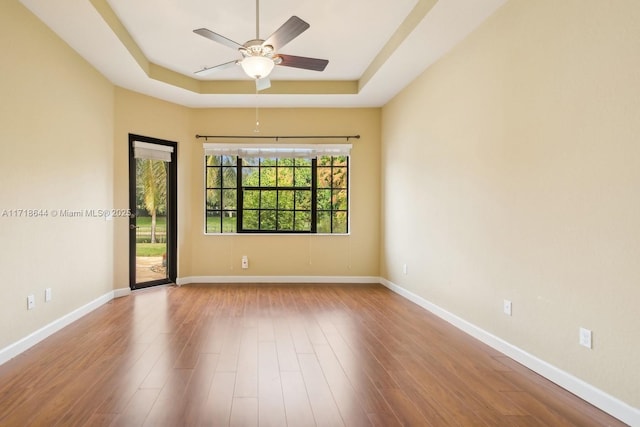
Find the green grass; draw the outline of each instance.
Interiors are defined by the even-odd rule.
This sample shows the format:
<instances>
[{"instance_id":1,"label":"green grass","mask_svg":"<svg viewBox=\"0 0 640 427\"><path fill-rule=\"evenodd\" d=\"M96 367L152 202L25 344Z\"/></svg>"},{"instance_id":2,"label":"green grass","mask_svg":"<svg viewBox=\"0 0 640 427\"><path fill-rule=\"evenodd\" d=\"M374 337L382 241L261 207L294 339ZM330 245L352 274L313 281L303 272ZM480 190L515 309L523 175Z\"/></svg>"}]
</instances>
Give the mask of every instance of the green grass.
<instances>
[{"instance_id":1,"label":"green grass","mask_svg":"<svg viewBox=\"0 0 640 427\"><path fill-rule=\"evenodd\" d=\"M154 243L156 244L148 243L136 243L136 256L148 257L152 257L161 256L166 253L166 243Z\"/></svg>"},{"instance_id":2,"label":"green grass","mask_svg":"<svg viewBox=\"0 0 640 427\"><path fill-rule=\"evenodd\" d=\"M220 217L207 217L207 232L212 233L220 233ZM223 224L224 232L236 232L236 217L223 217Z\"/></svg>"},{"instance_id":3,"label":"green grass","mask_svg":"<svg viewBox=\"0 0 640 427\"><path fill-rule=\"evenodd\" d=\"M151 217L143 216L139 216L136 220L136 224L138 228L136 234L136 238L138 243L147 243L151 241ZM162 217L158 216L156 219L156 241L161 242L166 241L166 217Z\"/></svg>"},{"instance_id":4,"label":"green grass","mask_svg":"<svg viewBox=\"0 0 640 427\"><path fill-rule=\"evenodd\" d=\"M136 224L139 228L141 230L150 232L151 228L151 217L143 216L138 216L136 219ZM166 217L162 217L158 216L156 219L156 231L165 232L166 230Z\"/></svg>"}]
</instances>

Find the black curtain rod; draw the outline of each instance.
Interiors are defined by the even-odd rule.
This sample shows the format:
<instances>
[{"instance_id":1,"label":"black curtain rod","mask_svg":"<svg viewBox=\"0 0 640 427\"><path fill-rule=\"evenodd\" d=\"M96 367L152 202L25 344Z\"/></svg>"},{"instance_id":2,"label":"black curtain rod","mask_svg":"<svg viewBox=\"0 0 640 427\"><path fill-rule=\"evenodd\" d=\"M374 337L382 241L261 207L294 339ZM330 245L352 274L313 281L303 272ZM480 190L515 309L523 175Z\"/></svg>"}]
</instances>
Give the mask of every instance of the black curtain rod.
<instances>
[{"instance_id":1,"label":"black curtain rod","mask_svg":"<svg viewBox=\"0 0 640 427\"><path fill-rule=\"evenodd\" d=\"M205 141L210 138L215 139L274 139L277 141L280 139L345 139L348 141L352 138L356 139L360 139L360 135L328 136L307 136L309 135L301 136L275 136L253 135L246 136L234 135L198 135L194 136L198 139L205 138Z\"/></svg>"}]
</instances>

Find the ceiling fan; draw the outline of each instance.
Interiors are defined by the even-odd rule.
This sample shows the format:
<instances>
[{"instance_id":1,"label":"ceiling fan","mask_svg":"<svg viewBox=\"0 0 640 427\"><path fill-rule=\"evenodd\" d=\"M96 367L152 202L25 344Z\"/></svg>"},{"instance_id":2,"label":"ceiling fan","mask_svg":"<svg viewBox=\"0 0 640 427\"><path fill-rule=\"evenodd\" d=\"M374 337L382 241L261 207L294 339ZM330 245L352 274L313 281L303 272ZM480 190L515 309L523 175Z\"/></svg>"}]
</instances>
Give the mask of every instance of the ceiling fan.
<instances>
[{"instance_id":1,"label":"ceiling fan","mask_svg":"<svg viewBox=\"0 0 640 427\"><path fill-rule=\"evenodd\" d=\"M236 65L240 64L247 75L256 80L256 90L268 89L271 85L269 76L275 65L318 71L324 71L329 61L328 60L281 54L277 51L310 27L308 23L296 16L290 18L270 36L265 40L259 38L259 0L256 0L256 38L240 44L205 28L196 29L192 32L239 51L243 58L211 67L206 67L194 73L201 76Z\"/></svg>"}]
</instances>

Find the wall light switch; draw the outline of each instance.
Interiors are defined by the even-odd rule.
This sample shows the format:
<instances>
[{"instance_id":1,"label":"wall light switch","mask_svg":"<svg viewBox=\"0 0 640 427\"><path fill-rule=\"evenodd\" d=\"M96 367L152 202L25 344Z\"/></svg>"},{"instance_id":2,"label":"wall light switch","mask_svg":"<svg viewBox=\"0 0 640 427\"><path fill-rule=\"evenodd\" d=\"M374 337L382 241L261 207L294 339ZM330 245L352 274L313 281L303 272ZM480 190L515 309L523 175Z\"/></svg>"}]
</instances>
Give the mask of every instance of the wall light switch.
<instances>
[{"instance_id":1,"label":"wall light switch","mask_svg":"<svg viewBox=\"0 0 640 427\"><path fill-rule=\"evenodd\" d=\"M241 263L242 269L248 269L249 267L249 263L248 258L246 255L242 257L242 259Z\"/></svg>"},{"instance_id":2,"label":"wall light switch","mask_svg":"<svg viewBox=\"0 0 640 427\"><path fill-rule=\"evenodd\" d=\"M45 291L45 302L47 302L51 301L52 297L52 289L50 288L46 288Z\"/></svg>"},{"instance_id":3,"label":"wall light switch","mask_svg":"<svg viewBox=\"0 0 640 427\"><path fill-rule=\"evenodd\" d=\"M33 295L29 295L27 298L27 309L30 310L34 308L35 306L35 296Z\"/></svg>"}]
</instances>

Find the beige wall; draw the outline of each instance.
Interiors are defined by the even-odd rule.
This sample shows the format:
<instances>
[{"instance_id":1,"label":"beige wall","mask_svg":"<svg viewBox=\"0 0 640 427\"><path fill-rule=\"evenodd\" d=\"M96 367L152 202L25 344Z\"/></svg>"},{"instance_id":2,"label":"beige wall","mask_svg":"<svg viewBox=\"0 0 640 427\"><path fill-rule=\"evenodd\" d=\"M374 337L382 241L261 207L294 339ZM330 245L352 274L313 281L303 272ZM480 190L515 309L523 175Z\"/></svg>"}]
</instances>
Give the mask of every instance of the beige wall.
<instances>
[{"instance_id":1,"label":"beige wall","mask_svg":"<svg viewBox=\"0 0 640 427\"><path fill-rule=\"evenodd\" d=\"M134 133L178 142L178 241L178 280L216 276L342 276L375 277L379 276L379 223L380 201L379 191L380 139L380 109L263 109L259 111L262 135L362 135L361 140L350 140L353 144L351 163L351 234L346 236L270 235L204 235L204 162L203 139L196 139L195 134L224 135L254 135L256 109L190 109L118 88L116 92L115 171L115 207L126 208L128 204L128 133ZM120 220L116 225L114 246L115 288L128 288L128 224ZM248 255L251 267L247 271L240 268L241 255ZM332 140L327 142L346 142Z\"/></svg>"},{"instance_id":2,"label":"beige wall","mask_svg":"<svg viewBox=\"0 0 640 427\"><path fill-rule=\"evenodd\" d=\"M640 78L640 3L636 1L564 0L512 0L445 58L422 75L383 109L382 134L383 207L381 257L382 276L497 336L636 407L640 407L640 323L638 319L640 295L640 192ZM593 350L578 346L578 330L581 326L593 330ZM513 317L502 315L502 299L513 300ZM401 272L406 262L409 274Z\"/></svg>"},{"instance_id":3,"label":"beige wall","mask_svg":"<svg viewBox=\"0 0 640 427\"><path fill-rule=\"evenodd\" d=\"M192 231L189 237L192 247L190 276L379 276L379 223L380 201L379 191L380 137L380 109L260 109L260 135L361 135L361 139L349 141L353 144L350 174L351 185L350 204L351 234L342 236L302 235L204 235L204 168L203 140L191 139L192 158L190 184L194 191L190 207ZM203 109L194 111L192 117L192 135L252 135L255 127L255 109ZM239 268L242 255L249 256L250 267L247 271ZM323 142L344 143L344 140L332 140ZM314 141L302 140L307 143Z\"/></svg>"},{"instance_id":4,"label":"beige wall","mask_svg":"<svg viewBox=\"0 0 640 427\"><path fill-rule=\"evenodd\" d=\"M5 209L48 209L48 218L0 217L0 349L26 336L45 325L113 290L113 221L95 218L53 218L54 211L63 210L105 209L113 205L112 143L114 122L113 113L113 86L16 1L3 2L0 17L0 142L2 149L0 156L0 216ZM26 299L28 294L35 294L36 306L31 312L26 310ZM44 289L52 288L54 300L44 303Z\"/></svg>"},{"instance_id":5,"label":"beige wall","mask_svg":"<svg viewBox=\"0 0 640 427\"><path fill-rule=\"evenodd\" d=\"M178 180L178 276L189 269L190 251L189 237L191 233L190 208L193 190L188 183L192 161L190 148L192 136L189 131L190 109L116 87L115 94L114 183L115 192L114 201L116 208L129 208L129 154L128 147L130 134L134 134L177 142ZM125 219L115 223L114 252L114 287L118 289L129 288L129 223Z\"/></svg>"}]
</instances>

